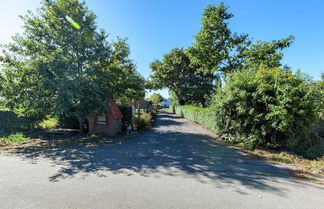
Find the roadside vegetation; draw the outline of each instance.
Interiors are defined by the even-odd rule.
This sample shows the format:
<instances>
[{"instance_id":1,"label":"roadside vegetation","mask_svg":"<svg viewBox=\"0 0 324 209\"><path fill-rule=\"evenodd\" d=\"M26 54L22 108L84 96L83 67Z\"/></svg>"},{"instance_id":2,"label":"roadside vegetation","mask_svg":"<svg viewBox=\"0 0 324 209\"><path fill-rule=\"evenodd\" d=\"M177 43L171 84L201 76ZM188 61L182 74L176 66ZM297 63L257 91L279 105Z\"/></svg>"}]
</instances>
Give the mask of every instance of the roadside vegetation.
<instances>
[{"instance_id":1,"label":"roadside vegetation","mask_svg":"<svg viewBox=\"0 0 324 209\"><path fill-rule=\"evenodd\" d=\"M27 142L31 140L31 138L27 137L22 133L17 132L19 133L12 134L6 137L0 137L0 146L16 145L20 143Z\"/></svg>"},{"instance_id":2,"label":"roadside vegetation","mask_svg":"<svg viewBox=\"0 0 324 209\"><path fill-rule=\"evenodd\" d=\"M306 173L319 174L324 175L324 157L319 158L315 159L308 159L302 156L292 153L285 151L271 150L259 149L256 149L252 150L244 150L243 152L248 156L259 158L274 163L279 163L292 164L297 166L299 170ZM238 146L240 145L235 145Z\"/></svg>"},{"instance_id":3,"label":"roadside vegetation","mask_svg":"<svg viewBox=\"0 0 324 209\"><path fill-rule=\"evenodd\" d=\"M43 0L39 9L22 16L23 32L14 36L11 42L0 47L0 136L2 144L18 144L42 136L46 136L49 130L57 128L69 130L79 129L81 136L86 131L88 119L90 113L107 111L105 109L108 101L114 100L121 106L129 107L129 101L144 100L146 80L138 72L134 61L129 58L130 48L127 38L118 38L112 41L108 40L108 34L103 29L99 28L96 22L96 15L89 9L84 1L66 0ZM143 114L139 120L143 127L149 127L152 119Z\"/></svg>"},{"instance_id":4,"label":"roadside vegetation","mask_svg":"<svg viewBox=\"0 0 324 209\"><path fill-rule=\"evenodd\" d=\"M107 33L102 29L98 28L96 21L96 16L83 1L65 0L43 0L39 9L34 13L30 12L22 17L24 32L14 36L11 43L1 47L0 62L0 98L3 98L1 106L11 110L22 118L29 118L27 125L34 126L48 118L76 118L81 133L89 115L94 112L103 112L108 101L112 99L122 104L131 101L144 98L145 94L145 79L139 74L133 61L129 58L130 48L127 42L127 38L122 38L109 42ZM52 125L43 123L42 125Z\"/></svg>"},{"instance_id":5,"label":"roadside vegetation","mask_svg":"<svg viewBox=\"0 0 324 209\"><path fill-rule=\"evenodd\" d=\"M14 112L8 109L0 109L0 147L18 145L24 142L30 141L36 136L40 133L53 129L58 127L59 125L57 118L48 118L38 123L34 122L33 118L23 117L25 116L19 116Z\"/></svg>"},{"instance_id":6,"label":"roadside vegetation","mask_svg":"<svg viewBox=\"0 0 324 209\"><path fill-rule=\"evenodd\" d=\"M324 138L323 132L324 90L324 78L317 82L309 76L298 71L294 72L290 67L281 65L283 50L293 43L294 37L290 36L284 39L267 42L263 41L252 41L248 34L241 34L233 33L229 27L229 21L233 16L222 2L219 6L211 5L205 8L201 22L201 29L195 37L195 41L193 45L187 48L177 48L164 55L162 60L154 60L150 66L153 72L150 82L154 89L169 87L174 105L170 107L170 111L197 123L209 129L228 143L246 149L251 155L263 157L274 161L299 164L306 168L313 170L319 169L323 174ZM198 78L190 80L196 76Z\"/></svg>"},{"instance_id":7,"label":"roadside vegetation","mask_svg":"<svg viewBox=\"0 0 324 209\"><path fill-rule=\"evenodd\" d=\"M109 42L107 33L98 27L95 14L82 1L68 0L43 0L40 8L35 14L31 12L22 17L24 32L13 37L13 42L1 47L0 62L0 144L17 144L30 140L34 134L29 131L46 130L61 127L74 129L79 128L82 133L90 113L104 112L107 102L112 99L118 102L124 117L122 122L124 131L134 122L134 130L143 130L150 127L159 105L163 98L158 94L154 94L148 99L154 107L150 110L138 110L133 119L129 102L145 99L145 88L156 90L169 87L172 102L171 111L191 120L211 130L230 144L244 148L252 155L264 157L273 161L302 164L311 169L320 169L323 173L324 139L323 131L324 117L324 74L319 82L304 74L282 65L283 51L293 43L294 37L290 36L279 40L267 41L255 41L247 34L240 34L230 31L230 21L233 16L224 4L207 6L202 14L201 27L192 45L186 48L179 47L172 49L159 60L154 60L151 64L152 74L148 82L139 74L134 61L130 59L130 47L125 37Z\"/></svg>"},{"instance_id":8,"label":"roadside vegetation","mask_svg":"<svg viewBox=\"0 0 324 209\"><path fill-rule=\"evenodd\" d=\"M286 149L282 147L266 146L256 146L253 148L249 147L245 141L244 143L244 138L240 140L236 140L232 137L228 137L225 135L221 135L217 127L217 123L218 123L212 115L212 110L205 108L191 106L187 105L188 106L171 105L169 108L171 112L175 113L196 123L207 128L215 134L217 139L222 141L225 144L229 146L234 146L240 148L242 153L250 157L254 157L262 159L270 162L292 164L297 166L302 172L307 173L319 174L324 175L324 141L322 136L319 136L318 129L313 129L307 139L309 141L306 143L314 143L306 147L304 151L291 149Z\"/></svg>"}]
</instances>

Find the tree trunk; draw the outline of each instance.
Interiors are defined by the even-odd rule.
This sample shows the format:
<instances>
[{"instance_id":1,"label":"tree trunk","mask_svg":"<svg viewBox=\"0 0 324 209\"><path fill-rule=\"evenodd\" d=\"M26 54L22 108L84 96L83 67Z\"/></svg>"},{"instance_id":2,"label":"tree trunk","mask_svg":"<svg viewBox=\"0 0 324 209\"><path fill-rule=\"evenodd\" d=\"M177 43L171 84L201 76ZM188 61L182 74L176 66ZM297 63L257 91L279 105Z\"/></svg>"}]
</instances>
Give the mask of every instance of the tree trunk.
<instances>
[{"instance_id":1,"label":"tree trunk","mask_svg":"<svg viewBox=\"0 0 324 209\"><path fill-rule=\"evenodd\" d=\"M79 120L79 134L83 134L84 132L84 120L80 119Z\"/></svg>"}]
</instances>

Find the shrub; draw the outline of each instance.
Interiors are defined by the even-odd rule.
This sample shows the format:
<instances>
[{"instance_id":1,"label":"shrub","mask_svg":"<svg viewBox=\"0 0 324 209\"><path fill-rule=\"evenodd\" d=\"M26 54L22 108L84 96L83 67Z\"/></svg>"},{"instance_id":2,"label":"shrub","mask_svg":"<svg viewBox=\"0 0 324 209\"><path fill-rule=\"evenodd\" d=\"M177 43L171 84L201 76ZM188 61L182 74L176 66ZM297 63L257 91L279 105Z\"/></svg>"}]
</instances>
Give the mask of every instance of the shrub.
<instances>
[{"instance_id":1,"label":"shrub","mask_svg":"<svg viewBox=\"0 0 324 209\"><path fill-rule=\"evenodd\" d=\"M34 118L23 117L19 117L17 114L10 110L0 110L0 131L14 130L25 129L30 128L34 126L35 122L33 119Z\"/></svg>"},{"instance_id":2,"label":"shrub","mask_svg":"<svg viewBox=\"0 0 324 209\"><path fill-rule=\"evenodd\" d=\"M149 111L153 118L157 113L158 111L158 108L153 106L152 107L150 111Z\"/></svg>"},{"instance_id":3,"label":"shrub","mask_svg":"<svg viewBox=\"0 0 324 209\"><path fill-rule=\"evenodd\" d=\"M59 123L58 119L54 117L50 118L49 118L43 121L37 125L39 128L44 129L53 129L58 127Z\"/></svg>"},{"instance_id":4,"label":"shrub","mask_svg":"<svg viewBox=\"0 0 324 209\"><path fill-rule=\"evenodd\" d=\"M150 128L153 117L151 114L152 113L142 113L140 116L135 118L134 125L135 130L144 130Z\"/></svg>"},{"instance_id":5,"label":"shrub","mask_svg":"<svg viewBox=\"0 0 324 209\"><path fill-rule=\"evenodd\" d=\"M307 136L311 128L318 120L320 109L321 96L319 91L310 84L300 77L296 75L279 68L273 69L263 69L238 72L231 74L226 81L225 87L219 91L214 98L212 103L211 110L216 124L217 132L231 136L237 141L242 142L248 147L252 148L257 147L268 147L295 148L307 144Z\"/></svg>"},{"instance_id":6,"label":"shrub","mask_svg":"<svg viewBox=\"0 0 324 209\"><path fill-rule=\"evenodd\" d=\"M31 140L30 138L25 136L21 133L14 133L16 134L12 134L7 137L0 138L0 142L7 142L11 144L15 144L28 141Z\"/></svg>"},{"instance_id":7,"label":"shrub","mask_svg":"<svg viewBox=\"0 0 324 209\"><path fill-rule=\"evenodd\" d=\"M5 100L0 98L0 110L2 110L6 109Z\"/></svg>"},{"instance_id":8,"label":"shrub","mask_svg":"<svg viewBox=\"0 0 324 209\"><path fill-rule=\"evenodd\" d=\"M175 105L171 105L170 104L169 109L173 114L177 113L175 111Z\"/></svg>"}]
</instances>

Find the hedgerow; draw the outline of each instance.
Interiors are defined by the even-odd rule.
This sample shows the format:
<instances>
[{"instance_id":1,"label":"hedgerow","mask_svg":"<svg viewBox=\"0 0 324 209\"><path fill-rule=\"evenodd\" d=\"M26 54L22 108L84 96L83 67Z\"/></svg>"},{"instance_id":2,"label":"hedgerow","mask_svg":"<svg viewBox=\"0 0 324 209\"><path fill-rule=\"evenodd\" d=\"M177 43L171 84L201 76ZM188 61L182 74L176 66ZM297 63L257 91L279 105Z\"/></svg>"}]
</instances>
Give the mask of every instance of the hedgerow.
<instances>
[{"instance_id":1,"label":"hedgerow","mask_svg":"<svg viewBox=\"0 0 324 209\"><path fill-rule=\"evenodd\" d=\"M32 119L30 118L24 117L20 117L12 111L10 110L0 110L0 131L15 130L19 129L23 129L31 127L34 124Z\"/></svg>"},{"instance_id":2,"label":"hedgerow","mask_svg":"<svg viewBox=\"0 0 324 209\"><path fill-rule=\"evenodd\" d=\"M216 129L216 123L215 118L211 117L211 113L209 109L208 109L197 107L186 105L188 106L180 106L170 105L169 107L170 111L188 119L201 125L213 131L217 130Z\"/></svg>"},{"instance_id":3,"label":"hedgerow","mask_svg":"<svg viewBox=\"0 0 324 209\"><path fill-rule=\"evenodd\" d=\"M309 134L314 125L318 124L320 116L323 111L323 95L321 90L312 83L304 79L300 76L279 68L273 69L267 69L249 70L233 73L229 75L223 88L219 89L213 98L210 107L206 109L192 106L170 106L170 111L206 127L218 134L227 136L231 138L233 142L241 143L248 148L274 148L289 149L304 154L318 145L322 139ZM316 155L313 150L311 155Z\"/></svg>"}]
</instances>

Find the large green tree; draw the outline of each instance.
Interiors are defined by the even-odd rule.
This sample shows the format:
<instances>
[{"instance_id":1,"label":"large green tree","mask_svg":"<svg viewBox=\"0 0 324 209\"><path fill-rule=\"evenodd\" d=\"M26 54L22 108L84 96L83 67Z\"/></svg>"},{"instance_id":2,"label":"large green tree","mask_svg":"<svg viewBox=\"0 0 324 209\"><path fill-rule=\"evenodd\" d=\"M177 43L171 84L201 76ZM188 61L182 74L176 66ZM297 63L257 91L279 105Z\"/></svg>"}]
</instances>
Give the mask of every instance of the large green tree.
<instances>
[{"instance_id":1,"label":"large green tree","mask_svg":"<svg viewBox=\"0 0 324 209\"><path fill-rule=\"evenodd\" d=\"M115 98L118 102L122 103L126 103L130 101L139 100L144 99L145 95L145 86L146 82L144 78L137 72L136 67L133 61L129 58L130 52L130 47L128 43L127 44L127 39L118 38L117 42L113 42L113 64L114 72L119 74L119 76L114 76L120 78L116 82L118 89L116 89L116 93Z\"/></svg>"},{"instance_id":2,"label":"large green tree","mask_svg":"<svg viewBox=\"0 0 324 209\"><path fill-rule=\"evenodd\" d=\"M195 43L188 50L192 63L200 72L216 74L220 74L226 77L227 74L246 68L250 68L252 66L256 68L261 67L265 67L269 68L282 66L280 62L283 56L282 51L285 48L290 46L294 38L293 35L281 40L268 42L256 41L258 42L253 43L247 34L238 34L231 31L229 27L229 20L233 17L232 13L228 12L228 7L222 3L218 6L210 5L206 7L202 16L201 29L195 37Z\"/></svg>"},{"instance_id":3,"label":"large green tree","mask_svg":"<svg viewBox=\"0 0 324 209\"><path fill-rule=\"evenodd\" d=\"M153 72L151 79L155 88L169 88L175 94L179 101L181 105L193 103L205 106L207 97L213 89L213 85L214 77L212 74L206 74L199 72L191 65L191 61L185 50L180 48L175 48L168 53L164 55L162 61L157 60L153 62L150 66Z\"/></svg>"},{"instance_id":4,"label":"large green tree","mask_svg":"<svg viewBox=\"0 0 324 209\"><path fill-rule=\"evenodd\" d=\"M96 17L94 13L88 9L84 1L72 0L44 0L36 15L30 12L22 18L24 23L24 33L13 38L13 42L4 48L1 58L2 65L1 80L1 95L6 98L7 106L24 115L33 116L39 121L49 114L53 114L78 117L80 124L80 128L91 112L98 111L103 111L108 100L121 94L121 89L126 91L126 87L120 88L130 76L132 81L136 79L141 79L134 67L125 66L129 48L123 46L126 41L120 40L112 45L107 42L107 35L103 30L99 30L95 21Z\"/></svg>"},{"instance_id":5,"label":"large green tree","mask_svg":"<svg viewBox=\"0 0 324 209\"><path fill-rule=\"evenodd\" d=\"M247 47L250 42L246 34L239 35L231 31L228 25L230 19L234 16L226 10L229 8L222 3L218 6L210 5L205 8L202 16L201 25L201 29L195 37L195 42L192 46L188 48L189 55L192 61L192 64L201 72L215 74L215 72L223 73L225 74L230 72L242 63L242 58L241 54Z\"/></svg>"}]
</instances>

